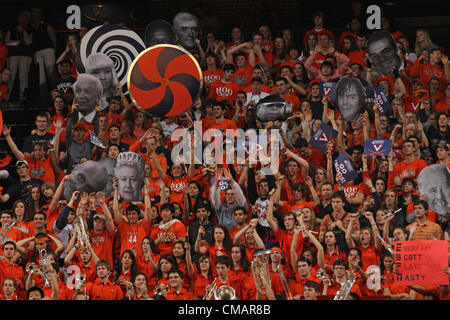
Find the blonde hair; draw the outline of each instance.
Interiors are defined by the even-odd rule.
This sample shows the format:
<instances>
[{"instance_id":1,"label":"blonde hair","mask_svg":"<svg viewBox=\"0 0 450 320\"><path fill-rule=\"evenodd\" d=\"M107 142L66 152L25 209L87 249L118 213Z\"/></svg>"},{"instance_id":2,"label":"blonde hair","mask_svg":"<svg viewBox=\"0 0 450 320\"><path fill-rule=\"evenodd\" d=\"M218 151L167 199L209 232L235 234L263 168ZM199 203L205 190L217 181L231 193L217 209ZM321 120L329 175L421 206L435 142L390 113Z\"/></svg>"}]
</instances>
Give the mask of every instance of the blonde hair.
<instances>
[{"instance_id":1,"label":"blonde hair","mask_svg":"<svg viewBox=\"0 0 450 320\"><path fill-rule=\"evenodd\" d=\"M425 29L421 28L420 28L416 31L416 35L418 31L422 32L424 35L424 42L421 44L418 43L416 38L415 45L415 54L419 57L421 53L421 50L424 48L432 46L436 46L432 41L429 34Z\"/></svg>"}]
</instances>

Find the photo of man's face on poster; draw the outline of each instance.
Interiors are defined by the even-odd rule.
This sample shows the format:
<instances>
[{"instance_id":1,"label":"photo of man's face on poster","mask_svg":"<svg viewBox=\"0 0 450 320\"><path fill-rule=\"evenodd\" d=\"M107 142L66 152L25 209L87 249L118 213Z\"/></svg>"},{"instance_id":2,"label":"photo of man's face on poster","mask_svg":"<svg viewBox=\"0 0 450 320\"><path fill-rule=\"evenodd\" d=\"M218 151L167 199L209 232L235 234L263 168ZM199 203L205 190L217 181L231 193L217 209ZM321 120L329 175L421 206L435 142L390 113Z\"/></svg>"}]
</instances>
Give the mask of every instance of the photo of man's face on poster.
<instances>
[{"instance_id":1,"label":"photo of man's face on poster","mask_svg":"<svg viewBox=\"0 0 450 320\"><path fill-rule=\"evenodd\" d=\"M400 51L395 42L391 34L386 31L382 30L376 32L372 34L367 43L367 51L370 59L372 60L375 70L383 76L387 76L400 68L402 63L401 57L399 55Z\"/></svg>"},{"instance_id":2,"label":"photo of man's face on poster","mask_svg":"<svg viewBox=\"0 0 450 320\"><path fill-rule=\"evenodd\" d=\"M175 32L171 24L164 20L156 20L151 22L146 26L144 40L145 44L147 48L160 44L176 44L176 39Z\"/></svg>"},{"instance_id":3,"label":"photo of man's face on poster","mask_svg":"<svg viewBox=\"0 0 450 320\"><path fill-rule=\"evenodd\" d=\"M364 88L361 83L359 79L355 78L342 78L338 83L336 90L336 101L338 109L342 116L345 121L357 121L360 119L360 115L366 110L366 96Z\"/></svg>"},{"instance_id":4,"label":"photo of man's face on poster","mask_svg":"<svg viewBox=\"0 0 450 320\"><path fill-rule=\"evenodd\" d=\"M108 174L107 169L100 163L96 161L89 160L85 162L76 166L72 171L70 175L70 179L64 184L64 196L66 200L70 200L74 191L86 192L88 193L102 191L104 190L107 184Z\"/></svg>"},{"instance_id":5,"label":"photo of man's face on poster","mask_svg":"<svg viewBox=\"0 0 450 320\"><path fill-rule=\"evenodd\" d=\"M426 195L429 208L437 213L441 216L445 216L448 220L448 209L447 200L450 199L450 174L447 168L444 164L433 164L423 169L418 176L418 187L420 195Z\"/></svg>"},{"instance_id":6,"label":"photo of man's face on poster","mask_svg":"<svg viewBox=\"0 0 450 320\"><path fill-rule=\"evenodd\" d=\"M178 44L185 48L187 50L193 50L196 46L195 40L200 38L200 30L198 18L192 14L187 12L180 12L173 18L173 26L178 40Z\"/></svg>"}]
</instances>

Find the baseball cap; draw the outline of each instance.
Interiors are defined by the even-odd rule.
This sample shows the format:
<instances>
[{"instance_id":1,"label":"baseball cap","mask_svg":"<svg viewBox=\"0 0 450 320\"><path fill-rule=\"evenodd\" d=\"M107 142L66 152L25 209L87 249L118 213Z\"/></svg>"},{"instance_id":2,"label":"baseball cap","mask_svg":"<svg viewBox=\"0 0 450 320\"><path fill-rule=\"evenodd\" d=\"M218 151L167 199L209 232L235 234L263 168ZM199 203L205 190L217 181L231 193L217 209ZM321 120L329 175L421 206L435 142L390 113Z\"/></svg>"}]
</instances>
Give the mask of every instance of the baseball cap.
<instances>
[{"instance_id":1,"label":"baseball cap","mask_svg":"<svg viewBox=\"0 0 450 320\"><path fill-rule=\"evenodd\" d=\"M94 220L95 218L99 218L105 220L106 220L104 214L98 213L97 212L94 216Z\"/></svg>"},{"instance_id":2,"label":"baseball cap","mask_svg":"<svg viewBox=\"0 0 450 320\"><path fill-rule=\"evenodd\" d=\"M84 123L80 121L79 121L75 123L72 128L73 129L82 128L80 129L86 130Z\"/></svg>"},{"instance_id":3,"label":"baseball cap","mask_svg":"<svg viewBox=\"0 0 450 320\"><path fill-rule=\"evenodd\" d=\"M29 165L27 161L25 160L20 160L16 162L16 167L22 164L25 164L29 169Z\"/></svg>"}]
</instances>

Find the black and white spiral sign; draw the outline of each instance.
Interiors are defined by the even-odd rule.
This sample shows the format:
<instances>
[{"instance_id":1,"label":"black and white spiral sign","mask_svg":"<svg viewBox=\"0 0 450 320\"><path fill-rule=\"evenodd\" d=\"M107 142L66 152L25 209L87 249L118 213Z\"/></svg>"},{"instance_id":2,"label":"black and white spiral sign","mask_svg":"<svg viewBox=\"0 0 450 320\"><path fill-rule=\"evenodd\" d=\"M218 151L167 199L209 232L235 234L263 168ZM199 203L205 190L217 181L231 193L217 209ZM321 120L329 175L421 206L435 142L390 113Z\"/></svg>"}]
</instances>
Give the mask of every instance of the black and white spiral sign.
<instances>
[{"instance_id":1,"label":"black and white spiral sign","mask_svg":"<svg viewBox=\"0 0 450 320\"><path fill-rule=\"evenodd\" d=\"M136 57L146 48L145 44L138 34L132 30L119 25L101 25L90 30L82 39L79 52L79 58L76 65L78 73L85 73L85 68L86 60L90 54L97 53L101 53L105 54L113 60L118 79L122 85L122 89L124 93L128 93L127 82L127 73L129 68Z\"/></svg>"}]
</instances>

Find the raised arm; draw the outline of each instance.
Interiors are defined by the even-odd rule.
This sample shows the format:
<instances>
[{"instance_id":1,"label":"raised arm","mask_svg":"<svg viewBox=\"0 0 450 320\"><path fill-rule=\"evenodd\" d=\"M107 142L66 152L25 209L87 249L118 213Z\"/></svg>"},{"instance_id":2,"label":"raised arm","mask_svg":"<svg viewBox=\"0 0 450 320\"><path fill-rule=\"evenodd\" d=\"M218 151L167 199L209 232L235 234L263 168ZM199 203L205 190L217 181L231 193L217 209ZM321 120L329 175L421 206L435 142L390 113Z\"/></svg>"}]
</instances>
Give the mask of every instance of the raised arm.
<instances>
[{"instance_id":1,"label":"raised arm","mask_svg":"<svg viewBox=\"0 0 450 320\"><path fill-rule=\"evenodd\" d=\"M103 192L98 192L97 194L97 198L101 208L102 208L105 218L105 226L111 236L115 232L115 228L112 216L110 211L105 201L105 196Z\"/></svg>"},{"instance_id":2,"label":"raised arm","mask_svg":"<svg viewBox=\"0 0 450 320\"><path fill-rule=\"evenodd\" d=\"M353 214L351 214L351 216L350 221L346 230L345 237L349 249L351 249L355 247L355 246L352 235L352 232L354 220L358 219L358 217Z\"/></svg>"},{"instance_id":3,"label":"raised arm","mask_svg":"<svg viewBox=\"0 0 450 320\"><path fill-rule=\"evenodd\" d=\"M116 225L119 225L122 219L122 214L121 210L119 206L118 193L118 182L116 178L113 178L113 190L114 188L113 195L113 207L114 217L114 221Z\"/></svg>"},{"instance_id":4,"label":"raised arm","mask_svg":"<svg viewBox=\"0 0 450 320\"><path fill-rule=\"evenodd\" d=\"M151 181L147 178L145 178L144 181L144 185L143 189L144 195L144 201L145 205L144 214L144 218L151 227L152 225L152 217L151 219L152 213L152 209L150 197L148 193L146 191L150 182Z\"/></svg>"},{"instance_id":5,"label":"raised arm","mask_svg":"<svg viewBox=\"0 0 450 320\"><path fill-rule=\"evenodd\" d=\"M3 125L2 132L5 137L8 144L8 145L18 161L20 161L24 160L24 155L18 148L16 144L12 138L10 134L11 129L9 128L5 125Z\"/></svg>"},{"instance_id":6,"label":"raised arm","mask_svg":"<svg viewBox=\"0 0 450 320\"><path fill-rule=\"evenodd\" d=\"M160 163L157 157L156 151L153 151L151 155L152 157L153 163L158 174L160 179L163 181L166 175L166 174L162 168Z\"/></svg>"}]
</instances>

